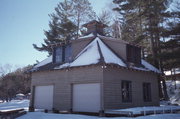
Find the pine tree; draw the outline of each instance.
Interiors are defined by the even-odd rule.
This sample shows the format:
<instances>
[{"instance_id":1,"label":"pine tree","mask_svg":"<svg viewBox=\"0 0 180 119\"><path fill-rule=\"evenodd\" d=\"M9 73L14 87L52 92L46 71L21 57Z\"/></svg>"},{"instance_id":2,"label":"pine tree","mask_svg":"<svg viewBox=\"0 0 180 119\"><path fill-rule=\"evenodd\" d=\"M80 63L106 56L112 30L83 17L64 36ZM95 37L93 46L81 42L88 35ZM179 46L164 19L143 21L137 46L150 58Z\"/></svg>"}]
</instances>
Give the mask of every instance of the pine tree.
<instances>
[{"instance_id":1,"label":"pine tree","mask_svg":"<svg viewBox=\"0 0 180 119\"><path fill-rule=\"evenodd\" d=\"M72 13L71 15L72 9L72 2L70 1L65 0L64 2L60 2L56 8L55 9L55 13L50 14L51 21L49 23L50 30L46 31L44 31L44 33L46 37L44 40L44 44L43 42L41 46L39 46L35 45L37 44L33 44L34 48L38 50L39 51L46 51L50 54L52 54L52 48L50 46L53 44L55 44L68 41L69 40L74 38L75 36L76 25L71 21Z\"/></svg>"},{"instance_id":2,"label":"pine tree","mask_svg":"<svg viewBox=\"0 0 180 119\"><path fill-rule=\"evenodd\" d=\"M80 27L83 23L88 22L92 20L96 19L96 14L92 9L91 3L87 0L72 0L72 18L77 27L76 28L76 33L77 37L79 36L80 28Z\"/></svg>"},{"instance_id":3,"label":"pine tree","mask_svg":"<svg viewBox=\"0 0 180 119\"><path fill-rule=\"evenodd\" d=\"M113 2L118 5L117 7L112 10L119 12L119 21L118 21L121 25L121 37L122 39L132 43L135 44L139 45L144 48L146 52L149 52L149 47L146 46L150 45L148 43L147 37L146 39L145 24L146 22L144 17L142 13L143 13L144 5L144 1L140 0L135 0L137 1L131 0L114 0Z\"/></svg>"},{"instance_id":4,"label":"pine tree","mask_svg":"<svg viewBox=\"0 0 180 119\"><path fill-rule=\"evenodd\" d=\"M103 10L97 17L99 22L100 22L105 25L107 26L104 28L104 35L108 36L112 36L112 29L110 23L111 25L112 17L112 13L109 11Z\"/></svg>"},{"instance_id":5,"label":"pine tree","mask_svg":"<svg viewBox=\"0 0 180 119\"><path fill-rule=\"evenodd\" d=\"M136 44L141 44L145 46L147 55L146 53L148 59L151 59L151 63L162 71L163 67L162 66L162 59L157 55L161 54L161 50L160 45L162 37L163 28L161 24L164 24L164 19L166 14L166 10L168 6L171 1L165 0L135 0L137 1L131 0L114 0L113 2L119 6L113 10L115 10L119 12L122 17L122 37L123 41L125 39ZM164 92L164 98L167 99L167 95L166 88L165 80L162 78L159 79L159 85L162 80L163 84L163 91L159 91L161 92L159 93ZM159 96L162 97L162 95ZM146 46L144 45L147 44Z\"/></svg>"},{"instance_id":6,"label":"pine tree","mask_svg":"<svg viewBox=\"0 0 180 119\"><path fill-rule=\"evenodd\" d=\"M180 3L176 3L177 6L175 7L176 9L169 13L171 17L171 21L170 19L165 30L163 33L164 39L166 38L167 40L162 41L161 46L161 54L159 54L159 56L162 60L162 64L164 68L164 70L172 70L180 67L180 6L179 8Z\"/></svg>"}]
</instances>

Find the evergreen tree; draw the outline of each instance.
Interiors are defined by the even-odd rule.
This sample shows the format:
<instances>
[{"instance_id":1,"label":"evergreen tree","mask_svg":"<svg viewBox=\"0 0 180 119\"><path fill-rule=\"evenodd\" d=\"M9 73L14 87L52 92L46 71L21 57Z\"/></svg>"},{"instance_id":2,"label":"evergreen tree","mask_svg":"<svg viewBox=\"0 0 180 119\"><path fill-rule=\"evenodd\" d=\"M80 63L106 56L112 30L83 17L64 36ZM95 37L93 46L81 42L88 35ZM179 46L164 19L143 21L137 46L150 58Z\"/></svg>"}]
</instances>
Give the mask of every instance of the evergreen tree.
<instances>
[{"instance_id":1,"label":"evergreen tree","mask_svg":"<svg viewBox=\"0 0 180 119\"><path fill-rule=\"evenodd\" d=\"M169 13L171 17L171 19L167 25L165 32L163 33L164 39L161 44L161 54L159 54L159 56L162 60L162 62L164 70L172 70L180 67L180 9L179 5L180 3L176 3L177 5L176 9L170 12Z\"/></svg>"},{"instance_id":2,"label":"evergreen tree","mask_svg":"<svg viewBox=\"0 0 180 119\"><path fill-rule=\"evenodd\" d=\"M104 10L96 17L98 17L98 21L101 22L101 23L106 25L106 27L104 29L104 35L108 36L112 36L112 28L110 24L111 24L112 18L112 13L110 11L106 11Z\"/></svg>"},{"instance_id":3,"label":"evergreen tree","mask_svg":"<svg viewBox=\"0 0 180 119\"><path fill-rule=\"evenodd\" d=\"M55 13L49 15L51 19L51 21L49 23L50 30L46 31L44 31L46 38L45 37L44 42L40 47L35 44L33 44L34 48L38 50L39 51L46 51L50 54L52 54L52 48L50 46L53 44L55 44L63 42L67 42L69 40L74 38L75 36L76 25L71 21L72 13L71 15L72 9L72 2L70 1L65 0L64 2L60 2L56 8L55 9Z\"/></svg>"},{"instance_id":4,"label":"evergreen tree","mask_svg":"<svg viewBox=\"0 0 180 119\"><path fill-rule=\"evenodd\" d=\"M165 0L135 0L137 1L131 0L114 0L114 3L118 5L119 6L113 10L115 10L119 12L122 17L122 38L123 40L127 40L136 44L144 45L145 46L148 60L149 59L151 59L151 63L162 71L162 59L157 55L161 54L161 50L160 45L162 37L162 33L164 30L162 26L164 23L166 12L168 6L171 1ZM163 82L163 91L160 91L160 97L162 97L162 92L164 92L164 97L166 100L168 96L167 96L165 80L161 77L159 80L159 86L161 81Z\"/></svg>"},{"instance_id":5,"label":"evergreen tree","mask_svg":"<svg viewBox=\"0 0 180 119\"><path fill-rule=\"evenodd\" d=\"M91 3L87 0L72 0L72 18L77 27L76 26L76 31L77 37L79 36L80 28L80 27L83 23L88 22L94 19L96 19L96 14L92 9Z\"/></svg>"},{"instance_id":6,"label":"evergreen tree","mask_svg":"<svg viewBox=\"0 0 180 119\"><path fill-rule=\"evenodd\" d=\"M157 68L161 69L161 65L159 65L159 59L157 59L157 54L160 53L160 42L162 31L163 30L161 24L165 23L164 22L165 12L169 3L168 0L135 0L137 1L131 0L114 0L114 3L118 5L118 7L113 9L119 12L122 17L121 19L122 27L122 38L123 40L127 40L132 43L140 45L143 47L145 47L146 55L149 55L149 57L152 57L152 64L156 66Z\"/></svg>"},{"instance_id":7,"label":"evergreen tree","mask_svg":"<svg viewBox=\"0 0 180 119\"><path fill-rule=\"evenodd\" d=\"M140 20L141 16L139 12L140 10L139 5L141 2L142 1L126 0L114 0L113 2L116 4L118 4L118 7L113 9L116 11L118 11L118 13L119 13L121 17L119 19L120 23L121 21L122 27L122 39L124 39L130 42L133 42L138 40L138 38L142 33L139 31L142 29L142 25L140 24Z\"/></svg>"}]
</instances>

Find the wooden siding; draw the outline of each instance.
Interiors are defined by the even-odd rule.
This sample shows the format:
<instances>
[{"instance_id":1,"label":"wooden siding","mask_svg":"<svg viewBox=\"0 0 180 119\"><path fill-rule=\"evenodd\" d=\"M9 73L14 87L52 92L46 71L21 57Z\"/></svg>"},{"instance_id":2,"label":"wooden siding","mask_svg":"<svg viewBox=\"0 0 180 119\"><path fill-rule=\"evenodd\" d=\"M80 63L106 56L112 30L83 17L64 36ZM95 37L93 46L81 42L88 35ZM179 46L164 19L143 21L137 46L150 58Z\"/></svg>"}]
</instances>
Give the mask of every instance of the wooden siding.
<instances>
[{"instance_id":1,"label":"wooden siding","mask_svg":"<svg viewBox=\"0 0 180 119\"><path fill-rule=\"evenodd\" d=\"M32 74L32 82L31 87L41 85L54 85L54 99L53 106L55 109L62 110L68 110L68 111L72 109L72 84L79 83L100 83L102 79L102 70L101 66L88 66L90 67L75 68L67 70L57 70L51 71L37 72ZM30 106L33 106L33 96L31 99Z\"/></svg>"},{"instance_id":2,"label":"wooden siding","mask_svg":"<svg viewBox=\"0 0 180 119\"><path fill-rule=\"evenodd\" d=\"M103 68L99 65L95 65L93 66L89 66L77 68L73 68L68 70L57 70L40 72L36 72L32 74L32 85L31 83L32 90L34 86L43 85L54 85L54 99L53 106L54 108L62 111L63 110L68 110L68 111L72 109L72 84L87 83L101 83L101 108L104 109L116 109L132 107L141 106L150 106L154 105L155 106L159 105L158 83L157 77L155 73L136 71L135 71L108 66L107 67L102 69ZM132 102L128 103L122 102L121 85L122 80L127 80L132 82ZM142 86L143 82L151 83L151 90L152 102L144 102L143 99L143 88ZM30 106L33 106L33 98L31 98Z\"/></svg>"},{"instance_id":3,"label":"wooden siding","mask_svg":"<svg viewBox=\"0 0 180 119\"><path fill-rule=\"evenodd\" d=\"M104 108L107 109L116 109L132 107L143 106L148 106L155 105L155 106L159 105L158 83L158 80L156 74L152 73L136 71L132 71L125 69L121 69L113 67L108 67L106 68L105 68L103 73L103 77L104 97ZM128 103L122 102L121 83L122 80L132 81L132 102ZM143 88L142 86L143 82L147 82L151 83L152 101L153 102L144 102L143 99Z\"/></svg>"}]
</instances>

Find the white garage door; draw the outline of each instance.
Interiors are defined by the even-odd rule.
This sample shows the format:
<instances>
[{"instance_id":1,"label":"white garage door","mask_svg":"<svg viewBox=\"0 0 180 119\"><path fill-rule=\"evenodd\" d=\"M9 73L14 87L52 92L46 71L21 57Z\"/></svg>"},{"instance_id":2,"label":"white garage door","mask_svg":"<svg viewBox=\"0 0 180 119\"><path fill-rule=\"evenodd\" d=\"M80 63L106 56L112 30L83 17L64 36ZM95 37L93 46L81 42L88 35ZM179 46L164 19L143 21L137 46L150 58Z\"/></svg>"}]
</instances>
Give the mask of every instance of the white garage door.
<instances>
[{"instance_id":1,"label":"white garage door","mask_svg":"<svg viewBox=\"0 0 180 119\"><path fill-rule=\"evenodd\" d=\"M100 108L100 83L91 83L87 84L74 84L73 87L73 111L78 112L99 112Z\"/></svg>"},{"instance_id":2,"label":"white garage door","mask_svg":"<svg viewBox=\"0 0 180 119\"><path fill-rule=\"evenodd\" d=\"M34 100L35 98L34 103L35 109L46 109L51 110L53 106L53 85L50 85L46 86L36 86L35 89L35 96Z\"/></svg>"}]
</instances>

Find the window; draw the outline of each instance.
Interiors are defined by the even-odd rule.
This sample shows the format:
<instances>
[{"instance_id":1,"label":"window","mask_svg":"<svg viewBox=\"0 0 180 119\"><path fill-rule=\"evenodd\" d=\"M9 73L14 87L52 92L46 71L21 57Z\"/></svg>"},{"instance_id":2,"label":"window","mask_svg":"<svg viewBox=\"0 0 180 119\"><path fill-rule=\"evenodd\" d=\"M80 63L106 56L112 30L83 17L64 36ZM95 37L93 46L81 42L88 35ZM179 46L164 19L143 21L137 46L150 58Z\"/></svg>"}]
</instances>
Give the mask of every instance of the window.
<instances>
[{"instance_id":1,"label":"window","mask_svg":"<svg viewBox=\"0 0 180 119\"><path fill-rule=\"evenodd\" d=\"M126 47L127 51L127 61L130 62L138 64L141 64L141 49L135 46L127 44L127 49Z\"/></svg>"},{"instance_id":2,"label":"window","mask_svg":"<svg viewBox=\"0 0 180 119\"><path fill-rule=\"evenodd\" d=\"M67 45L65 48L65 62L70 62L72 59L72 50L71 45Z\"/></svg>"},{"instance_id":3,"label":"window","mask_svg":"<svg viewBox=\"0 0 180 119\"><path fill-rule=\"evenodd\" d=\"M151 101L151 84L149 83L143 83L143 98L145 102L147 102Z\"/></svg>"},{"instance_id":4,"label":"window","mask_svg":"<svg viewBox=\"0 0 180 119\"><path fill-rule=\"evenodd\" d=\"M54 48L53 61L54 63L58 63L67 62L71 61L72 50L71 45L67 45L67 46L58 47Z\"/></svg>"},{"instance_id":5,"label":"window","mask_svg":"<svg viewBox=\"0 0 180 119\"><path fill-rule=\"evenodd\" d=\"M132 85L131 81L122 81L121 85L122 95L122 102L132 102Z\"/></svg>"},{"instance_id":6,"label":"window","mask_svg":"<svg viewBox=\"0 0 180 119\"><path fill-rule=\"evenodd\" d=\"M62 55L63 51L62 53L63 49L62 51L63 48L61 47L57 47L55 50L55 62L57 63L61 63L62 61Z\"/></svg>"}]
</instances>

